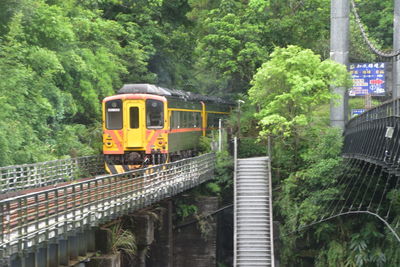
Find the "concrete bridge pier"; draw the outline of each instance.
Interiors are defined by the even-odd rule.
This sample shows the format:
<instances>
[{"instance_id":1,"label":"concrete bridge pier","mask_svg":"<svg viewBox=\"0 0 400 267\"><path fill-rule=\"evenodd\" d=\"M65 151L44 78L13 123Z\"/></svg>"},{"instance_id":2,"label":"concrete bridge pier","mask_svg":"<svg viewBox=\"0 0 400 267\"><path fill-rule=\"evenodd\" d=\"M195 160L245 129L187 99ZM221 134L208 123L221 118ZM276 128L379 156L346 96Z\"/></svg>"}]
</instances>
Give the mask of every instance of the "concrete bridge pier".
<instances>
[{"instance_id":1,"label":"concrete bridge pier","mask_svg":"<svg viewBox=\"0 0 400 267\"><path fill-rule=\"evenodd\" d=\"M149 254L150 252L150 257L148 257L146 262L148 267L173 267L173 204L172 200L167 200L160 203L160 208L158 211L159 221L159 225L155 228L154 237L155 241L151 244Z\"/></svg>"},{"instance_id":2,"label":"concrete bridge pier","mask_svg":"<svg viewBox=\"0 0 400 267\"><path fill-rule=\"evenodd\" d=\"M74 233L61 237L57 239L55 238L31 250L27 250L14 256L10 261L10 267L49 267L70 266L74 266L95 252L94 229L90 228L82 232Z\"/></svg>"},{"instance_id":3,"label":"concrete bridge pier","mask_svg":"<svg viewBox=\"0 0 400 267\"><path fill-rule=\"evenodd\" d=\"M138 252L137 253L137 267L146 267L146 256L150 246L154 240L154 218L150 217L150 215L146 214L133 215L135 233L137 245Z\"/></svg>"}]
</instances>

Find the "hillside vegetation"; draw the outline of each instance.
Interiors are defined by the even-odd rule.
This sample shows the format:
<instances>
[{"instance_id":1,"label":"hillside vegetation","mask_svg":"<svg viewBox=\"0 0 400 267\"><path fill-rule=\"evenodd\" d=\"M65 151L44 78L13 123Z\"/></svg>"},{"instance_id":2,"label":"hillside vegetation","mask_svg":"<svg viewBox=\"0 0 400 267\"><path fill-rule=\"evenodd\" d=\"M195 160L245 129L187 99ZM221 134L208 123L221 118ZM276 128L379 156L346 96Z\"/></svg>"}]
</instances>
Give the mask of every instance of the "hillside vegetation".
<instances>
[{"instance_id":1,"label":"hillside vegetation","mask_svg":"<svg viewBox=\"0 0 400 267\"><path fill-rule=\"evenodd\" d=\"M329 101L334 96L329 93L329 84L350 85L344 66L329 61L330 0L52 0L1 0L0 5L0 101L2 109L0 113L0 166L34 162L101 153L101 99L116 92L124 83L152 83L168 87L244 101L241 112L241 141L240 154L248 156L263 152L267 135L272 138L275 209L275 220L281 221L281 262L287 266L361 266L395 266L399 252L393 240L387 238L380 224L369 218L349 218L322 224L316 228L293 234L298 225L310 222L322 212L319 204L334 196L320 189L333 182L340 167L341 133L329 127ZM359 13L373 42L382 49L390 49L392 41L393 0L358 1ZM351 21L351 62L376 61L363 42L354 20ZM235 113L230 120L234 129L237 124L237 117Z\"/></svg>"}]
</instances>

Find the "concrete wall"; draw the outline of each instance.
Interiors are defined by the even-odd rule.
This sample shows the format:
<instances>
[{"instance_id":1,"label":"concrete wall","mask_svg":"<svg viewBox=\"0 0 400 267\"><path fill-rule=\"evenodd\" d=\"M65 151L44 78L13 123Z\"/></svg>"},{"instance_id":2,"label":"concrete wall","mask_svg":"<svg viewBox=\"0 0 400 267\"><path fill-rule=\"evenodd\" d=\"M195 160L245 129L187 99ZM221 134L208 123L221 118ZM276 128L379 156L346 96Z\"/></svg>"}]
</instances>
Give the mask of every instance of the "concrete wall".
<instances>
[{"instance_id":1,"label":"concrete wall","mask_svg":"<svg viewBox=\"0 0 400 267\"><path fill-rule=\"evenodd\" d=\"M182 221L174 220L173 214L175 214L172 200L165 200L148 210L136 213L128 217L121 219L120 222L123 228L132 230L135 234L137 247L137 254L133 260L129 260L121 254L112 254L111 247L110 231L101 229L96 232L96 249L105 254L98 257L93 257L90 262L86 263L85 267L214 267L217 263L217 253L216 249L217 239L217 219L213 216L198 221L196 217L192 216ZM198 215L208 214L218 209L219 202L217 197L203 197L196 199L192 204L198 206Z\"/></svg>"},{"instance_id":2,"label":"concrete wall","mask_svg":"<svg viewBox=\"0 0 400 267\"><path fill-rule=\"evenodd\" d=\"M198 223L185 224L185 222L183 222L181 227L177 226L174 231L173 267L211 267L216 266L216 220L211 217L202 222ZM198 214L208 214L218 209L218 198L214 197L201 197L194 203L198 208ZM188 218L187 222L193 220L193 218ZM203 233L201 229L201 228L203 228ZM206 234L204 231L205 228Z\"/></svg>"}]
</instances>

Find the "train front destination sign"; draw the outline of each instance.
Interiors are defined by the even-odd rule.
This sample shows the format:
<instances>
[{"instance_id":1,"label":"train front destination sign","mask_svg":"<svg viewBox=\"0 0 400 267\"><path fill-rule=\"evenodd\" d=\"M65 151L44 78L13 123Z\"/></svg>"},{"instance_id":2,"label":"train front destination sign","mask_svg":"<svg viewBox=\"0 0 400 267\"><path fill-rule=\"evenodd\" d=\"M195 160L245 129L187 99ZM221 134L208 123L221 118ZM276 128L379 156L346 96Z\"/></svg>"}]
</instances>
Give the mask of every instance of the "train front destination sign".
<instances>
[{"instance_id":1,"label":"train front destination sign","mask_svg":"<svg viewBox=\"0 0 400 267\"><path fill-rule=\"evenodd\" d=\"M349 96L362 96L366 95L379 96L384 96L386 91L385 88L385 63L351 63L350 66L350 72L352 76L353 80L353 87L349 91Z\"/></svg>"}]
</instances>

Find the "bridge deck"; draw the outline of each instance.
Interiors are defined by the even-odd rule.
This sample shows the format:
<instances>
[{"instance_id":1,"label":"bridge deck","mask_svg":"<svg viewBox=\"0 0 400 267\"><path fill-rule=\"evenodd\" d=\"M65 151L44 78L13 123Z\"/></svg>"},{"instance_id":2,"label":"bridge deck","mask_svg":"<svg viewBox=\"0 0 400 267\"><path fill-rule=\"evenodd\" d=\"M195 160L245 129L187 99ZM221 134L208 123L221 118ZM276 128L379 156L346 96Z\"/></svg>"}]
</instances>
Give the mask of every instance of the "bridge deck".
<instances>
[{"instance_id":1,"label":"bridge deck","mask_svg":"<svg viewBox=\"0 0 400 267\"><path fill-rule=\"evenodd\" d=\"M51 189L45 188L40 191L0 200L0 266L8 265L11 256L24 251L32 251L34 247L45 244L50 241L57 243L60 236L67 236L104 223L117 217L150 205L163 199L170 197L199 184L213 178L215 154L207 154L201 156L166 164L128 172L123 174L103 176L87 180L56 187Z\"/></svg>"}]
</instances>

